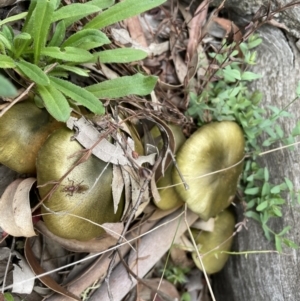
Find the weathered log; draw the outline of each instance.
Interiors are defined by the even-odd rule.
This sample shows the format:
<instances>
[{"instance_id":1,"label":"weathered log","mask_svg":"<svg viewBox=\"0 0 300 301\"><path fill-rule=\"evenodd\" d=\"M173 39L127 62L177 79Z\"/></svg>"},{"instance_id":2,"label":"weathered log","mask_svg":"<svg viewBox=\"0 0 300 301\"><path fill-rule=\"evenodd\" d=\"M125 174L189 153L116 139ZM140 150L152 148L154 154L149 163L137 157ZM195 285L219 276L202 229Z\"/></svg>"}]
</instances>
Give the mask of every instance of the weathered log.
<instances>
[{"instance_id":1,"label":"weathered log","mask_svg":"<svg viewBox=\"0 0 300 301\"><path fill-rule=\"evenodd\" d=\"M300 300L300 251L286 248L283 254L270 253L264 254L249 254L247 258L241 255L231 257L224 270L213 277L214 288L216 300L229 301L293 301ZM264 93L263 106L272 105L282 109L295 98L295 91L300 78L300 54L293 39L286 37L279 29L269 26L265 26L259 31L264 43L258 48L258 64L253 68L256 73L261 73L264 77L252 84L251 88L259 90ZM293 151L285 149L263 156L263 163L269 167L271 180L275 183L283 182L284 177L288 177L294 184L296 191L300 188L299 166L300 168L299 146ZM275 250L274 242L269 242L265 239L260 225L251 219L248 224L248 228L237 235L233 249L234 251ZM298 203L293 206L292 200L287 197L287 204L284 208L283 218L272 221L272 227L279 232L285 225L289 225L293 228L288 232L287 238L299 244L300 212ZM287 109L294 114L293 118L278 121L286 132L290 132L300 118L300 104L298 100Z\"/></svg>"}]
</instances>

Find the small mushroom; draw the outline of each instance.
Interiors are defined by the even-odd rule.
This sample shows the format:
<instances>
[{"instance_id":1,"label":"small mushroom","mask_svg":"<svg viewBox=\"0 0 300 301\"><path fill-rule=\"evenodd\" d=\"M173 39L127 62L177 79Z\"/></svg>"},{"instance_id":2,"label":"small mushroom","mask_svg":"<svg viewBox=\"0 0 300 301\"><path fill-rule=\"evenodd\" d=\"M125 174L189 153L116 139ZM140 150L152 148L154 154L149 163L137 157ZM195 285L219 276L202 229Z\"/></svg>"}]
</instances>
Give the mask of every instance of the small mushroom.
<instances>
[{"instance_id":1,"label":"small mushroom","mask_svg":"<svg viewBox=\"0 0 300 301\"><path fill-rule=\"evenodd\" d=\"M85 241L102 236L105 232L100 225L104 223L111 223L119 221L123 212L124 200L120 200L116 214L114 213L114 209L111 184L112 182L112 165L102 161L91 154L87 160L77 165L62 181L49 198L44 201L42 208L43 218L46 225L51 232L60 237ZM83 154L83 147L75 140L70 138L75 134L67 128L61 128L51 134L39 151L37 161L37 182L40 195L42 199L48 194L53 187L54 183L58 181L76 164Z\"/></svg>"},{"instance_id":2,"label":"small mushroom","mask_svg":"<svg viewBox=\"0 0 300 301\"><path fill-rule=\"evenodd\" d=\"M173 163L171 162L164 174L165 175L158 180L157 185L161 200L158 201L154 199L153 201L158 208L162 210L169 210L180 206L184 204L174 187L172 187L172 173ZM176 125L169 124L168 127L172 131L174 138L175 144L174 148L176 153L181 146L183 145L186 140L185 136L183 135L182 130L180 126ZM159 138L160 132L156 126L150 131L154 138ZM162 146L162 141L159 141L158 146L160 149Z\"/></svg>"},{"instance_id":3,"label":"small mushroom","mask_svg":"<svg viewBox=\"0 0 300 301\"><path fill-rule=\"evenodd\" d=\"M192 233L194 237L196 243L199 247L199 251L204 267L207 274L211 274L219 272L224 266L228 259L229 256L230 255L222 251L230 251L233 239L232 235L234 231L235 223L235 218L233 213L230 209L226 209L218 215L215 219L214 228L213 232L209 232L192 229ZM196 265L199 269L203 271L203 269L197 254L196 252L192 252L192 257Z\"/></svg>"},{"instance_id":4,"label":"small mushroom","mask_svg":"<svg viewBox=\"0 0 300 301\"><path fill-rule=\"evenodd\" d=\"M236 192L239 177L243 169L244 145L244 138L242 130L236 123L229 121L223 121L221 122L214 122L203 126L196 131L184 144L178 152L176 158L178 166L189 189L185 189L177 170L173 169L172 175L173 183L177 192L190 209L205 220L215 216L224 209L228 207L232 201Z\"/></svg>"},{"instance_id":5,"label":"small mushroom","mask_svg":"<svg viewBox=\"0 0 300 301\"><path fill-rule=\"evenodd\" d=\"M38 151L51 132L63 125L51 117L45 109L39 109L32 101L25 101L15 105L4 114L0 119L0 163L19 173L26 173L33 174L36 172L36 168L35 164Z\"/></svg>"}]
</instances>

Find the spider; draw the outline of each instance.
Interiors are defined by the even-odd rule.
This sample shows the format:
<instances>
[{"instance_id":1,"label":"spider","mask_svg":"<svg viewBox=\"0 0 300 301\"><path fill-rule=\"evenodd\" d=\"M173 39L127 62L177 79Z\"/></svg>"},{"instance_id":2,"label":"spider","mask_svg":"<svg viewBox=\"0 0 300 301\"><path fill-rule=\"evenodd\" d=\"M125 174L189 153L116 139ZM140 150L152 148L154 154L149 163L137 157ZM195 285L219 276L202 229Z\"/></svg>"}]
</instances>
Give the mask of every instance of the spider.
<instances>
[{"instance_id":1,"label":"spider","mask_svg":"<svg viewBox=\"0 0 300 301\"><path fill-rule=\"evenodd\" d=\"M70 185L65 185L65 187L60 191L64 192L68 192L67 193L66 195L71 196L73 196L74 193L85 193L83 192L89 189L89 186L85 185L81 185L84 181L79 182L81 183L75 184L76 183L72 180L68 179L68 180L70 183Z\"/></svg>"}]
</instances>

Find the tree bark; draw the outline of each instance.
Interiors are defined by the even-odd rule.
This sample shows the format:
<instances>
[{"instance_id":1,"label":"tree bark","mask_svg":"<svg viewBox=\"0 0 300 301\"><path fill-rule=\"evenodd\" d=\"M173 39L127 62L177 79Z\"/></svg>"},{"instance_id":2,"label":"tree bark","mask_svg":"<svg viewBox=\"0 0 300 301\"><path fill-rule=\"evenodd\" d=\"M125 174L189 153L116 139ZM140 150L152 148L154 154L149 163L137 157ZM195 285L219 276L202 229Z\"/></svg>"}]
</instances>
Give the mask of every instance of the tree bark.
<instances>
[{"instance_id":1,"label":"tree bark","mask_svg":"<svg viewBox=\"0 0 300 301\"><path fill-rule=\"evenodd\" d=\"M264 254L250 254L246 257L242 255L232 256L223 271L213 277L214 288L216 300L229 301L293 301L300 300L300 251L286 248L283 254L270 253ZM262 74L263 78L252 84L251 88L259 90L264 93L263 106L271 105L280 108L287 106L295 97L295 91L300 78L300 54L292 38L286 37L281 30L270 26L263 26L259 33L263 39L263 43L258 50L258 64L253 68L254 72ZM284 177L288 177L294 184L296 191L300 188L299 166L300 168L299 147L292 151L286 149L274 152L263 157L263 163L269 168L271 181L275 183L283 182ZM237 235L233 248L234 251L275 250L274 242L269 242L265 239L260 225L251 219L248 223L248 228ZM286 225L293 227L288 233L287 237L296 243L300 243L299 231L300 227L300 206L296 201L293 206L293 201L287 196L287 204L284 208L283 219L278 218L272 221L272 227L279 231ZM280 124L288 134L300 118L300 104L298 100L286 110L294 114L293 118L279 120Z\"/></svg>"}]
</instances>

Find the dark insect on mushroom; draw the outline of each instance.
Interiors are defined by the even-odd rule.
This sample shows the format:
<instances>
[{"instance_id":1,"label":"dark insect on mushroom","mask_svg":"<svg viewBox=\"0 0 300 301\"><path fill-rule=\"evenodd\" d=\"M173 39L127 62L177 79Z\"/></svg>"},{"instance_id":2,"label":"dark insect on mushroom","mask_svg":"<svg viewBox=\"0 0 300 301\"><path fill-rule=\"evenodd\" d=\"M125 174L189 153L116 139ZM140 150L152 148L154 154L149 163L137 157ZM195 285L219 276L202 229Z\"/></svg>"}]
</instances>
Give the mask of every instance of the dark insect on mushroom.
<instances>
[{"instance_id":1,"label":"dark insect on mushroom","mask_svg":"<svg viewBox=\"0 0 300 301\"><path fill-rule=\"evenodd\" d=\"M74 193L83 193L89 189L89 186L85 185L82 185L82 184L84 181L79 182L81 183L75 184L73 180L68 179L68 180L70 183L70 185L65 185L65 187L60 191L64 192L68 192L67 193L66 195L71 196L73 196Z\"/></svg>"}]
</instances>

